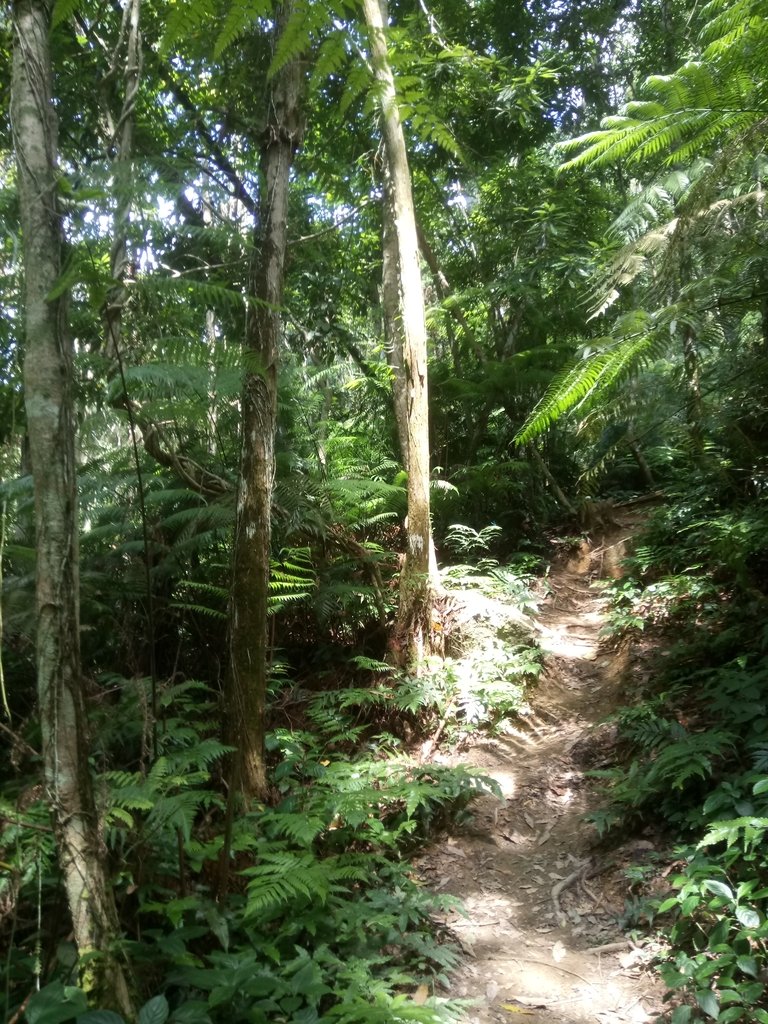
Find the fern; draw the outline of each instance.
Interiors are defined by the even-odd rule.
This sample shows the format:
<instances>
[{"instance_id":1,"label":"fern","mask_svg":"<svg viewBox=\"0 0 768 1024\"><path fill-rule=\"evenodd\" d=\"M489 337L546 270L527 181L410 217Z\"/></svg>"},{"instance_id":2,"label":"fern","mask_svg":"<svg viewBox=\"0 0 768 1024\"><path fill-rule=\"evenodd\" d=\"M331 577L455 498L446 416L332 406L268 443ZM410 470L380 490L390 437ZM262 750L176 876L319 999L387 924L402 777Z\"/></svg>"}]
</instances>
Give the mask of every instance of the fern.
<instances>
[{"instance_id":1,"label":"fern","mask_svg":"<svg viewBox=\"0 0 768 1024\"><path fill-rule=\"evenodd\" d=\"M612 338L601 340L610 347L604 350L591 353L571 366L566 366L554 379L515 437L515 444L520 445L528 443L546 430L567 413L577 407L583 408L599 400L641 369L661 357L670 342L655 329L657 325L642 311L636 311L632 316L635 323L646 324L648 329L618 341Z\"/></svg>"},{"instance_id":2,"label":"fern","mask_svg":"<svg viewBox=\"0 0 768 1024\"><path fill-rule=\"evenodd\" d=\"M165 25L165 30L160 45L160 51L163 56L167 55L179 40L191 38L205 36L208 26L216 23L218 13L216 0L177 0L170 8Z\"/></svg>"},{"instance_id":3,"label":"fern","mask_svg":"<svg viewBox=\"0 0 768 1024\"><path fill-rule=\"evenodd\" d=\"M56 0L53 9L51 19L51 28L55 29L62 23L69 20L74 14L81 4L81 0Z\"/></svg>"},{"instance_id":4,"label":"fern","mask_svg":"<svg viewBox=\"0 0 768 1024\"><path fill-rule=\"evenodd\" d=\"M261 864L242 872L248 880L245 919L261 917L265 912L273 912L297 901L303 901L325 903L331 894L347 893L351 883L365 881L368 871L358 858L347 855L332 856L323 860L317 860L312 853L300 853L286 848L269 850L261 850Z\"/></svg>"},{"instance_id":5,"label":"fern","mask_svg":"<svg viewBox=\"0 0 768 1024\"><path fill-rule=\"evenodd\" d=\"M561 145L564 151L581 150L563 167L603 166L614 161L633 164L663 156L664 163L685 162L725 138L744 138L765 116L767 99L762 71L768 54L768 34L765 0L715 0L704 9L710 19L700 35L705 46L700 60L687 62L672 75L648 77L642 90L653 98L627 103L622 116L604 120L602 130L589 133Z\"/></svg>"},{"instance_id":6,"label":"fern","mask_svg":"<svg viewBox=\"0 0 768 1024\"><path fill-rule=\"evenodd\" d=\"M230 45L260 19L265 18L270 14L274 6L273 0L230 0L225 20L214 45L214 57L219 58Z\"/></svg>"}]
</instances>

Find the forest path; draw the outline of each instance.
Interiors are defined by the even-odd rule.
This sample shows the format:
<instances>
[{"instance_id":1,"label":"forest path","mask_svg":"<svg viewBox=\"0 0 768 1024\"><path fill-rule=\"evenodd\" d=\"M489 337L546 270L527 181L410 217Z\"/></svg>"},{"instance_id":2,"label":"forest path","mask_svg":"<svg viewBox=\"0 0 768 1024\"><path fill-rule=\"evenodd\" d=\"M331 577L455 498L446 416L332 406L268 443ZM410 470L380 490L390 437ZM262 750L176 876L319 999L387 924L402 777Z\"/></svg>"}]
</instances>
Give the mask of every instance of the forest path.
<instances>
[{"instance_id":1,"label":"forest path","mask_svg":"<svg viewBox=\"0 0 768 1024\"><path fill-rule=\"evenodd\" d=\"M653 843L640 837L609 853L595 851L597 832L582 816L600 806L600 788L585 776L587 769L601 765L613 741L613 730L600 722L622 703L625 678L643 671L642 661L626 648L617 650L602 641L600 632L606 618L605 600L593 580L615 574L641 516L624 516L601 537L552 570L548 580L550 591L537 616L536 626L545 655L543 675L530 697L531 711L516 734L480 741L460 753L438 756L437 760L481 767L498 781L505 798L503 806L491 799L476 801L472 823L441 844L434 845L418 862L418 868L429 887L458 896L468 915L448 914L445 923L467 954L453 976L449 996L474 1000L465 1017L470 1024L525 1020L533 1024L581 1024L585 1022L645 1024L660 1012L663 989L646 966L649 954L626 938L625 901L632 897L622 868L648 854Z\"/></svg>"}]
</instances>

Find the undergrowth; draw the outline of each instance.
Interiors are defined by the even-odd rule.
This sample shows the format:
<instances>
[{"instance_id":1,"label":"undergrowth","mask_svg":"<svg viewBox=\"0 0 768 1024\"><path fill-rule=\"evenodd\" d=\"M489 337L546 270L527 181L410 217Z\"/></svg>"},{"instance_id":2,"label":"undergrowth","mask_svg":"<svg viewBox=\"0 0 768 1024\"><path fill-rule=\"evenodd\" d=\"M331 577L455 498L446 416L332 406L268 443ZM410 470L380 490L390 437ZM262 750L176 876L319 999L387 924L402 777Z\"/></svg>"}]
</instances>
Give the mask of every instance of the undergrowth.
<instances>
[{"instance_id":1,"label":"undergrowth","mask_svg":"<svg viewBox=\"0 0 768 1024\"><path fill-rule=\"evenodd\" d=\"M624 764L596 773L608 782L611 804L593 818L600 831L643 824L661 827L674 850L665 894L648 899L648 916L655 918L668 949L658 968L672 991L671 1024L710 1020L768 1023L768 677L765 570L768 560L768 502L758 498L737 508L722 506L703 487L655 514L628 564L629 575L611 585L614 612L610 631L627 637L652 625L665 654L654 662L649 682L633 703L615 714Z\"/></svg>"},{"instance_id":2,"label":"undergrowth","mask_svg":"<svg viewBox=\"0 0 768 1024\"><path fill-rule=\"evenodd\" d=\"M201 684L184 684L165 694L167 714L156 760L133 771L105 771L100 778L106 830L123 921L133 921L132 934L123 945L144 991L155 992L142 1011L141 1024L230 1024L285 1021L296 1022L442 1021L454 1018L457 1008L438 995L457 956L456 947L436 930L432 915L454 905L450 897L430 894L411 874L402 852L446 823L478 794L497 791L493 781L465 769L421 765L380 743L377 751L335 756L331 750L339 736L279 729L270 736L276 790L275 803L238 814L231 844L231 891L225 900L215 898L223 841L215 768L226 749L206 734L211 705ZM71 1019L83 1024L115 1024L119 1018L108 1010L88 1011L85 996L74 984L74 948L35 917L19 918L15 943L4 961L6 1020L19 1011L19 995L38 978L48 982L30 999L25 1011L28 1024L57 1024ZM7 871L0 896L25 914L41 877L55 878L52 836L42 801L22 812L4 803L1 843Z\"/></svg>"},{"instance_id":3,"label":"undergrowth","mask_svg":"<svg viewBox=\"0 0 768 1024\"><path fill-rule=\"evenodd\" d=\"M451 896L429 893L411 872L405 856L462 814L476 795L499 793L495 782L467 768L422 764L406 751L424 739L454 739L467 730L503 727L523 706L525 684L539 672L538 656L529 641L494 633L494 642L429 665L415 678L395 673L386 664L358 654L353 667L359 684L308 692L277 672L273 694L291 724L275 724L267 739L273 794L270 803L238 810L225 855L222 766L229 750L214 737L217 697L203 682L187 681L159 688L160 722L151 725L149 681L106 677L95 712L97 789L114 886L124 930L122 950L132 967L143 1000L139 1024L368 1024L412 1021L433 1024L458 1019L461 1005L442 997L459 951L435 919L457 905ZM108 1008L92 1009L77 983L75 950L58 921L39 912L53 900L59 879L49 813L41 791L9 795L0 806L0 894L6 919L13 919L10 948L2 964L5 1019L23 1018L30 1024L119 1024L121 1018ZM511 571L491 564L473 572L473 585L523 605L528 597L525 580ZM222 873L229 881L222 896Z\"/></svg>"}]
</instances>

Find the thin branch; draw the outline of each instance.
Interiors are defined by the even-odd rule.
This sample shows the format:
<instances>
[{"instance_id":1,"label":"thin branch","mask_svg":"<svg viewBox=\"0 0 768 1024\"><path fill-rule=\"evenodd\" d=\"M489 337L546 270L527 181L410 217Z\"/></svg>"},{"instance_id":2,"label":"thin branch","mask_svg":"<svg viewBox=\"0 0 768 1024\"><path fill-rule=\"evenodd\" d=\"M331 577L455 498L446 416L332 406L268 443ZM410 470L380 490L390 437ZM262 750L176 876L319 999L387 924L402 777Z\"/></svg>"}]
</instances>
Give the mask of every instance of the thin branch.
<instances>
[{"instance_id":1,"label":"thin branch","mask_svg":"<svg viewBox=\"0 0 768 1024\"><path fill-rule=\"evenodd\" d=\"M40 758L41 754L33 748L30 744L14 731L3 723L0 721L0 730L9 736L17 746L24 750L24 752L36 758Z\"/></svg>"}]
</instances>

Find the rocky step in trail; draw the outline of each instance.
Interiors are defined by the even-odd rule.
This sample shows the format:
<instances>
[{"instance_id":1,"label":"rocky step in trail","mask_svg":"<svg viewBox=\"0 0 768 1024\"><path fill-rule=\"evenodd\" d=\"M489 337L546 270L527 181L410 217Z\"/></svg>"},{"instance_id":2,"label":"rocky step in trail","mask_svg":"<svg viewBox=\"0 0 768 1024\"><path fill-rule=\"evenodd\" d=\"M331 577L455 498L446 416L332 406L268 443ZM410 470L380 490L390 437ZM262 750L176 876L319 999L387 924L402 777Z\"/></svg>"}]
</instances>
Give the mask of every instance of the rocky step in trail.
<instances>
[{"instance_id":1,"label":"rocky step in trail","mask_svg":"<svg viewBox=\"0 0 768 1024\"><path fill-rule=\"evenodd\" d=\"M663 989L647 966L651 951L633 943L622 920L629 885L621 866L638 861L652 849L651 841L641 836L618 851L595 853L597 833L583 816L600 805L600 789L584 772L599 765L611 738L611 727L599 724L624 702L622 688L633 654L625 649L617 651L602 641L600 633L606 617L605 601L593 580L615 574L639 518L627 514L598 541L583 545L577 554L552 571L548 581L550 590L535 623L545 655L543 674L531 698L531 713L516 734L480 741L468 750L439 759L481 767L499 782L505 801L478 800L471 825L428 851L417 864L427 884L460 898L467 915L449 914L446 923L466 954L452 981L451 996L476 1001L466 1014L470 1024L526 1019L533 1024L568 1024L652 1021L661 1010Z\"/></svg>"}]
</instances>

